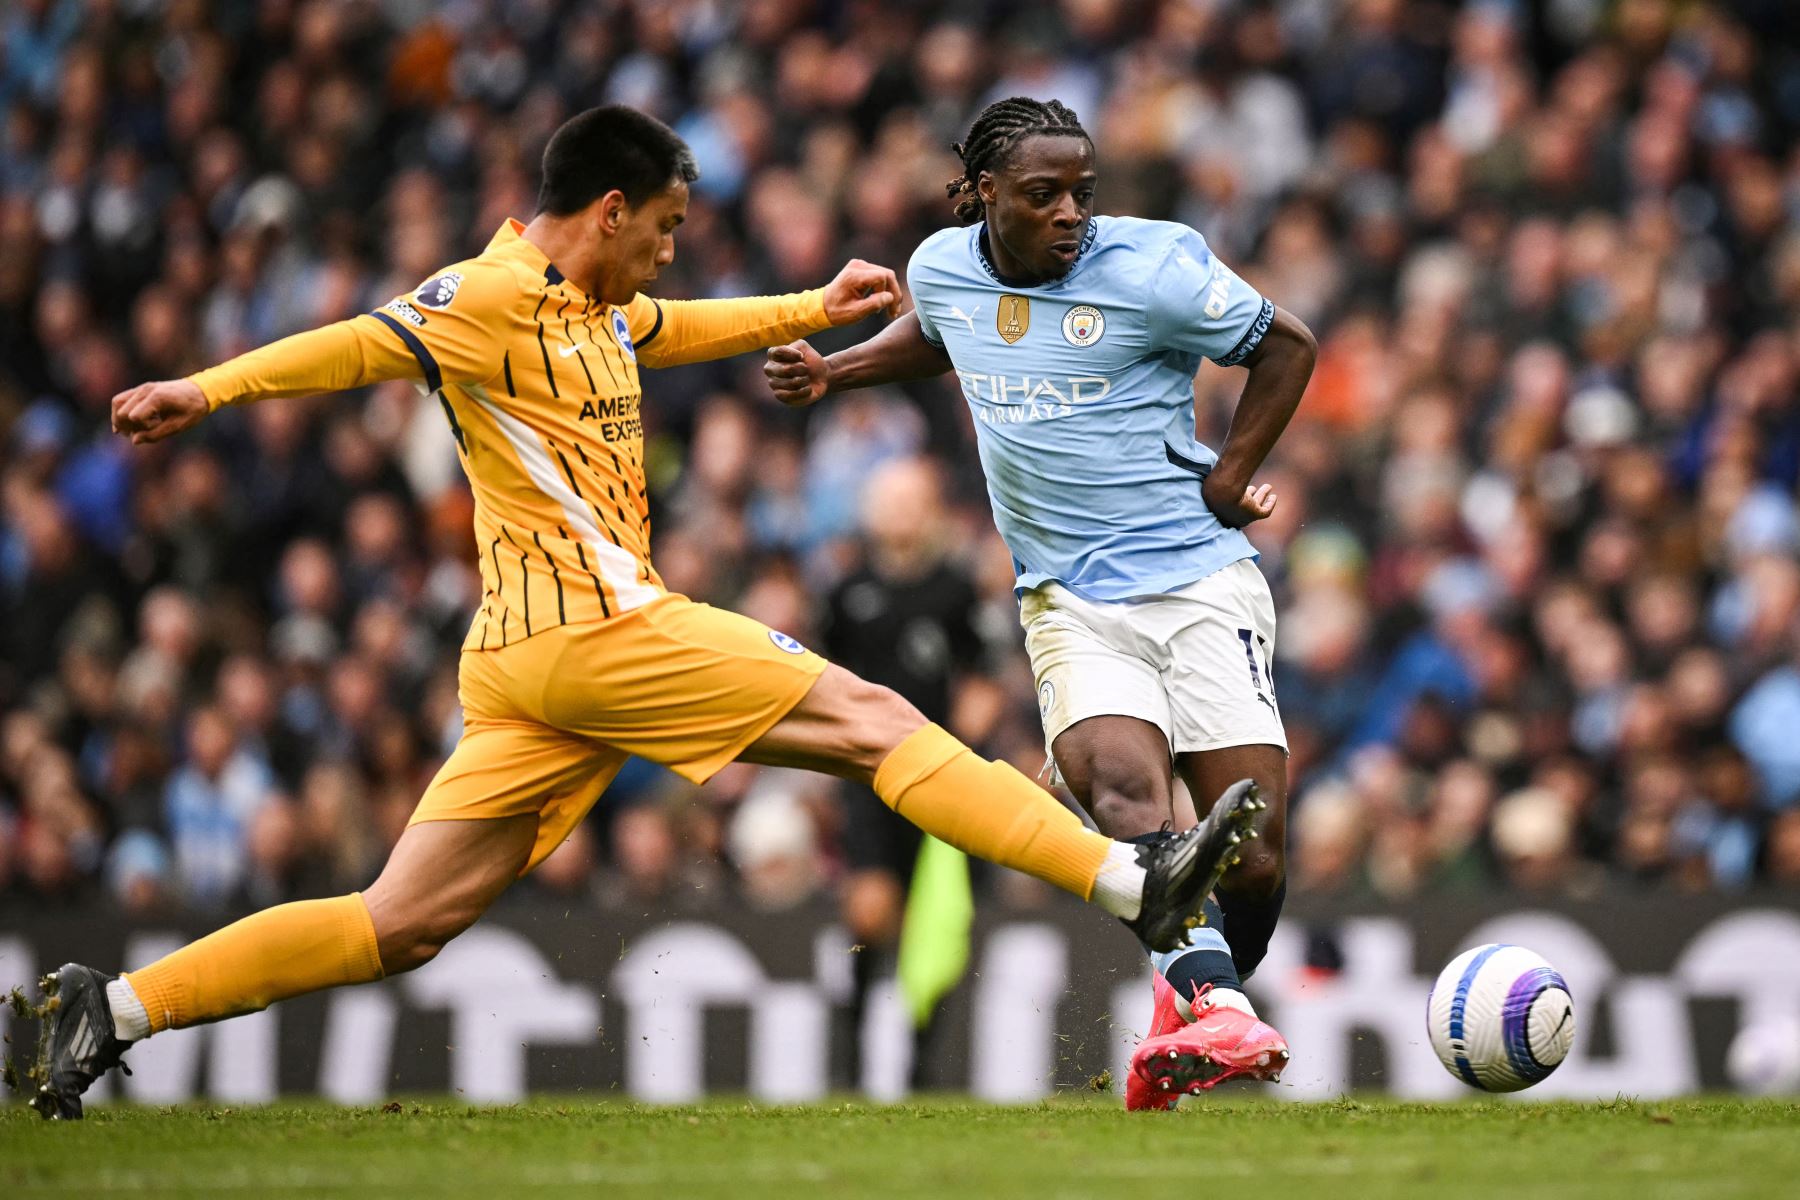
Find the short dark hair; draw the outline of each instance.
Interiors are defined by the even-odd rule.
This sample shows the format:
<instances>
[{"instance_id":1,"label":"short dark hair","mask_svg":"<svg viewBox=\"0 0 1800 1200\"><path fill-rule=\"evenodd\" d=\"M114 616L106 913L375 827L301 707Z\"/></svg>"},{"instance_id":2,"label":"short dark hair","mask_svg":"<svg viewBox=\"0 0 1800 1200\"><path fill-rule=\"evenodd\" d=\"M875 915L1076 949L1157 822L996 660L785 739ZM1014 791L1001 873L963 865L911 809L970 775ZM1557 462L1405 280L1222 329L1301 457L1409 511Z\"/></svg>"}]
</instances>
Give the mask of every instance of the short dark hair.
<instances>
[{"instance_id":1,"label":"short dark hair","mask_svg":"<svg viewBox=\"0 0 1800 1200\"><path fill-rule=\"evenodd\" d=\"M1020 142L1033 135L1076 136L1093 143L1074 112L1056 100L1044 101L1026 97L1012 97L989 104L975 119L964 142L951 147L963 162L964 174L947 185L948 196L956 201L955 214L963 224L971 224L983 217L983 205L975 189L981 173L1000 168Z\"/></svg>"},{"instance_id":2,"label":"short dark hair","mask_svg":"<svg viewBox=\"0 0 1800 1200\"><path fill-rule=\"evenodd\" d=\"M609 105L586 110L569 119L551 136L543 155L539 210L559 217L574 214L614 189L623 193L628 203L635 207L678 180L692 183L699 175L692 151L674 131L658 119L626 105Z\"/></svg>"}]
</instances>

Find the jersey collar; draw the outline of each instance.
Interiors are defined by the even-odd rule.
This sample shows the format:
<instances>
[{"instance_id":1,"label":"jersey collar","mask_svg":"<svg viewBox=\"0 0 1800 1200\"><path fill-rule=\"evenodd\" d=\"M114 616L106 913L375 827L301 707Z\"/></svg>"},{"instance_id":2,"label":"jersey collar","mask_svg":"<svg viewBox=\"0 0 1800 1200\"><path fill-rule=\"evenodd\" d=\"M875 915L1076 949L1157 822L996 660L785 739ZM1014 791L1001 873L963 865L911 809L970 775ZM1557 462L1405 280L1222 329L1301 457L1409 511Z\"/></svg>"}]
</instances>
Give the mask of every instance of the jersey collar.
<instances>
[{"instance_id":1,"label":"jersey collar","mask_svg":"<svg viewBox=\"0 0 1800 1200\"><path fill-rule=\"evenodd\" d=\"M529 261L535 269L542 272L546 284L552 286L565 283L566 279L537 246L522 236L526 226L517 219L508 217L489 241L487 249L491 251L509 246ZM584 292L575 284L567 283L570 290L584 296Z\"/></svg>"},{"instance_id":2,"label":"jersey collar","mask_svg":"<svg viewBox=\"0 0 1800 1200\"><path fill-rule=\"evenodd\" d=\"M987 275L1002 287L1019 289L1056 286L1067 280L1084 259L1097 237L1097 221L1091 216L1076 256L1065 275L1056 280L1045 283L1029 284L1007 279L1000 274L990 259L986 243L987 226L985 221L975 226L974 239L978 262Z\"/></svg>"}]
</instances>

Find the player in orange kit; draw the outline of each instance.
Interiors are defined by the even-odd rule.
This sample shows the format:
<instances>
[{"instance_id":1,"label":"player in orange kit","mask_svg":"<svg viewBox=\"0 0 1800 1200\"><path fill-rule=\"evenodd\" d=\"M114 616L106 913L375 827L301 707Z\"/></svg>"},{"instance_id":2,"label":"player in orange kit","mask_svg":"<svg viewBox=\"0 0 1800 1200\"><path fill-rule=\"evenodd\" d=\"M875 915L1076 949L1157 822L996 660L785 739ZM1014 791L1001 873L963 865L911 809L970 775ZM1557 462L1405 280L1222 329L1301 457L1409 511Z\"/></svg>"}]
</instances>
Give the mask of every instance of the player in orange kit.
<instances>
[{"instance_id":1,"label":"player in orange kit","mask_svg":"<svg viewBox=\"0 0 1800 1200\"><path fill-rule=\"evenodd\" d=\"M621 105L584 111L558 130L545 151L539 213L527 226L509 220L479 256L451 266L372 313L285 339L183 380L143 384L113 398L113 428L140 445L189 429L221 406L416 379L441 402L472 487L484 595L460 656L464 736L425 793L380 875L366 893L282 905L245 918L126 976L69 963L44 982L60 1000L50 1019L45 1081L33 1102L45 1117L79 1118L82 1092L135 1041L160 1031L252 1012L287 997L415 969L475 921L512 881L537 866L587 813L628 755L641 755L700 783L734 759L820 770L868 784L901 815L950 844L1063 887L1121 917L1145 942L1167 948L1184 941L1250 817L1246 806L1222 801L1202 827L1150 847L1115 842L1091 831L1035 784L1008 766L981 759L891 691L866 683L753 620L667 592L650 564L637 370L735 355L899 308L900 290L892 271L853 260L826 288L774 298L659 302L640 293L670 261L696 170L689 149L661 122Z\"/></svg>"}]
</instances>

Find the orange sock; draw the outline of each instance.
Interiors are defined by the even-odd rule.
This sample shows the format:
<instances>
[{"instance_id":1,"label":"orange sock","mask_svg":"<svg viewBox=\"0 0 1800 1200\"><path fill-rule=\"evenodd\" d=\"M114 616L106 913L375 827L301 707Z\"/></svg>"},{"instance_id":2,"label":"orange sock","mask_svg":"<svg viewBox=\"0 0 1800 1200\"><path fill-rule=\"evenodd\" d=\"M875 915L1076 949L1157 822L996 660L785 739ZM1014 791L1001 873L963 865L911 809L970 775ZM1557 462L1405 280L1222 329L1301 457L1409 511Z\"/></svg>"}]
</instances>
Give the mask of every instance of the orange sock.
<instances>
[{"instance_id":1,"label":"orange sock","mask_svg":"<svg viewBox=\"0 0 1800 1200\"><path fill-rule=\"evenodd\" d=\"M124 979L144 1006L152 1032L204 1023L261 1010L282 999L335 986L373 981L383 977L373 922L359 892L345 896L285 904L251 915L180 949L142 969L128 973Z\"/></svg>"},{"instance_id":2,"label":"orange sock","mask_svg":"<svg viewBox=\"0 0 1800 1200\"><path fill-rule=\"evenodd\" d=\"M1022 871L1088 899L1112 841L1087 829L1081 820L1032 781L1007 764L982 759L939 726L929 723L903 740L878 767L873 788L894 812L941 840L968 853Z\"/></svg>"}]
</instances>

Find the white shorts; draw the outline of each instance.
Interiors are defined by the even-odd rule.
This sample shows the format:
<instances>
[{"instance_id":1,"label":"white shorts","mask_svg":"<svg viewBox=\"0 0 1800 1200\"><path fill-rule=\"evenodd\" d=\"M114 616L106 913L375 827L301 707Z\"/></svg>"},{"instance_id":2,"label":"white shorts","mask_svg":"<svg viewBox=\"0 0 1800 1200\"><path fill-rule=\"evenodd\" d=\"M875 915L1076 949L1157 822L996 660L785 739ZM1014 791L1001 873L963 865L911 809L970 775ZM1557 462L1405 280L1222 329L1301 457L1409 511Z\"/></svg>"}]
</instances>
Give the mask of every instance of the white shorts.
<instances>
[{"instance_id":1,"label":"white shorts","mask_svg":"<svg viewBox=\"0 0 1800 1200\"><path fill-rule=\"evenodd\" d=\"M1251 559L1242 559L1176 592L1113 602L1085 599L1054 581L1025 592L1020 616L1035 677L1047 747L1068 727L1087 718L1108 715L1137 717L1162 729L1174 755L1256 743L1287 747L1275 695L1272 673L1276 621L1273 600L1264 578Z\"/></svg>"}]
</instances>

